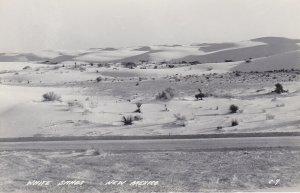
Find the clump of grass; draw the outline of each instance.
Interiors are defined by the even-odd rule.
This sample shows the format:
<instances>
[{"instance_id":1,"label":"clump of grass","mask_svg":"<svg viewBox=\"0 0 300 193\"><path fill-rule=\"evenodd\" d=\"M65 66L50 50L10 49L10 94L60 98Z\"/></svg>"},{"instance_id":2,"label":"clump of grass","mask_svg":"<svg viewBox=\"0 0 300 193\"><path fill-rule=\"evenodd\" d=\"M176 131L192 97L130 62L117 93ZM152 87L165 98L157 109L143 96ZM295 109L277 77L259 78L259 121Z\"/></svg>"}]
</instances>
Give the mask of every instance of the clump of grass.
<instances>
[{"instance_id":1,"label":"clump of grass","mask_svg":"<svg viewBox=\"0 0 300 193\"><path fill-rule=\"evenodd\" d=\"M239 125L238 120L234 119L232 120L231 121L231 126L233 127L238 125L238 123Z\"/></svg>"},{"instance_id":2,"label":"clump of grass","mask_svg":"<svg viewBox=\"0 0 300 193\"><path fill-rule=\"evenodd\" d=\"M185 116L180 114L179 112L178 114L174 114L174 116L176 120L175 119L175 124L179 126L185 127L186 125L187 120Z\"/></svg>"},{"instance_id":3,"label":"clump of grass","mask_svg":"<svg viewBox=\"0 0 300 193\"><path fill-rule=\"evenodd\" d=\"M43 101L61 101L61 96L59 96L59 95L54 93L54 92L51 91L51 92L46 93L42 95L43 99Z\"/></svg>"},{"instance_id":4,"label":"clump of grass","mask_svg":"<svg viewBox=\"0 0 300 193\"><path fill-rule=\"evenodd\" d=\"M174 89L169 87L170 88L167 88L163 91L159 93L158 94L156 97L157 100L165 101L170 100L175 96L175 91Z\"/></svg>"},{"instance_id":5,"label":"clump of grass","mask_svg":"<svg viewBox=\"0 0 300 193\"><path fill-rule=\"evenodd\" d=\"M131 116L126 116L128 117L123 116L121 122L123 122L123 125L132 125L133 123L134 118Z\"/></svg>"},{"instance_id":6,"label":"clump of grass","mask_svg":"<svg viewBox=\"0 0 300 193\"><path fill-rule=\"evenodd\" d=\"M230 105L229 109L231 113L236 113L239 109L240 108L236 105L232 104L233 105Z\"/></svg>"},{"instance_id":7,"label":"clump of grass","mask_svg":"<svg viewBox=\"0 0 300 193\"><path fill-rule=\"evenodd\" d=\"M266 120L273 120L275 117L275 115L270 114L266 114Z\"/></svg>"}]
</instances>

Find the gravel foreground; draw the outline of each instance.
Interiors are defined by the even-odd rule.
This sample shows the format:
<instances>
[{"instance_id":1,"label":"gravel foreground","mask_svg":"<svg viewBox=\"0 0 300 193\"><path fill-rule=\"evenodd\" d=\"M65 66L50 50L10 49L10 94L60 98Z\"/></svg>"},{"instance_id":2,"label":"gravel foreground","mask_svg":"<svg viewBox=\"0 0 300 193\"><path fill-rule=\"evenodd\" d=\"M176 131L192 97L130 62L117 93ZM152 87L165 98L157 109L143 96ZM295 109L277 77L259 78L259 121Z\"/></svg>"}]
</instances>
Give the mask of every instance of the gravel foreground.
<instances>
[{"instance_id":1,"label":"gravel foreground","mask_svg":"<svg viewBox=\"0 0 300 193\"><path fill-rule=\"evenodd\" d=\"M300 183L300 149L259 149L235 151L226 150L222 151L182 152L153 152L131 153L109 153L94 149L90 149L85 151L41 151L4 151L0 152L0 192L97 192L188 192L211 191L296 191ZM51 181L50 185L32 185L26 186L27 182L32 180L47 181ZM63 181L78 181L76 185L57 185ZM142 185L143 183L132 185L133 181L153 181L147 185ZM118 181L123 181L124 185L116 184L105 184L113 180ZM82 185L77 184L83 181Z\"/></svg>"}]
</instances>

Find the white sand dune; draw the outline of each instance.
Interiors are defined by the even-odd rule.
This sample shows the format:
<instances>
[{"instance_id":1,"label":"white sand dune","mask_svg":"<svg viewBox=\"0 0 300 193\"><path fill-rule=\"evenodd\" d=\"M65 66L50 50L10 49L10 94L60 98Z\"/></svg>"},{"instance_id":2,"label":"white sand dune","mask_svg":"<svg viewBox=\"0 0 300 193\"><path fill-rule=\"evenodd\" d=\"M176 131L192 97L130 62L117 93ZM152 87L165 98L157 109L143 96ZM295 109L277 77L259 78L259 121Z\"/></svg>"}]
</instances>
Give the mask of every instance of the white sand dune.
<instances>
[{"instance_id":1,"label":"white sand dune","mask_svg":"<svg viewBox=\"0 0 300 193\"><path fill-rule=\"evenodd\" d=\"M145 53L145 51L133 51L129 49L120 49L118 50L107 50L90 53L74 58L74 60L85 61L97 61L102 62L118 60L122 59L126 57L134 56L139 55Z\"/></svg>"},{"instance_id":2,"label":"white sand dune","mask_svg":"<svg viewBox=\"0 0 300 193\"><path fill-rule=\"evenodd\" d=\"M27 61L42 61L49 60L52 62L78 61L93 62L129 62L150 61L174 61L178 62L185 61L189 62L192 61L199 61L203 63L209 63L224 62L224 60L228 60L239 61L247 59L250 57L255 58L265 57L295 50L299 50L299 40L295 40L277 37L266 37L264 38L259 38L251 40L232 43L216 43L194 44L190 46L184 45L176 45L170 46L166 45L154 46L146 46L123 48L98 48L83 50L76 50L72 51L62 50L49 50L31 53L0 54L0 61L4 62Z\"/></svg>"},{"instance_id":3,"label":"white sand dune","mask_svg":"<svg viewBox=\"0 0 300 193\"><path fill-rule=\"evenodd\" d=\"M44 51L39 51L32 53L36 56L42 58L54 58L62 55L59 53L60 52L49 50L42 50Z\"/></svg>"},{"instance_id":4,"label":"white sand dune","mask_svg":"<svg viewBox=\"0 0 300 193\"><path fill-rule=\"evenodd\" d=\"M287 52L299 50L299 46L297 44L298 40L292 40L284 38L260 38L249 41L253 43L244 43L245 45L235 48L231 48L217 51L203 55L191 55L174 61L199 61L203 63L209 63L224 62L225 60L242 61L246 60L249 58L257 58L266 57Z\"/></svg>"},{"instance_id":5,"label":"white sand dune","mask_svg":"<svg viewBox=\"0 0 300 193\"><path fill-rule=\"evenodd\" d=\"M248 72L253 71L268 71L272 70L291 69L300 69L300 52L298 49L297 51L293 51L279 54L267 57L260 58L256 59L249 63L244 62L237 66L232 69L233 70Z\"/></svg>"}]
</instances>

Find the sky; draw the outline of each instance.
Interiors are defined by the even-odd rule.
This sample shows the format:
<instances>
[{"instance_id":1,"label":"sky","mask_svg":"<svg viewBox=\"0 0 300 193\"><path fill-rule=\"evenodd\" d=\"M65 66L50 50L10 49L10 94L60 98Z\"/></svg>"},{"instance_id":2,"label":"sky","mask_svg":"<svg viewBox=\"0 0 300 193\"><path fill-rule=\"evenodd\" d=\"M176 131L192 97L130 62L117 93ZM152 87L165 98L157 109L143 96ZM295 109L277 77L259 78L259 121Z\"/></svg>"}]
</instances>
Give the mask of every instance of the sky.
<instances>
[{"instance_id":1,"label":"sky","mask_svg":"<svg viewBox=\"0 0 300 193\"><path fill-rule=\"evenodd\" d=\"M280 36L300 39L300 0L0 0L0 52L25 52L41 50L58 49L74 50L101 47L121 47L166 44L181 44L188 45L192 43L219 42L241 41L266 36Z\"/></svg>"}]
</instances>

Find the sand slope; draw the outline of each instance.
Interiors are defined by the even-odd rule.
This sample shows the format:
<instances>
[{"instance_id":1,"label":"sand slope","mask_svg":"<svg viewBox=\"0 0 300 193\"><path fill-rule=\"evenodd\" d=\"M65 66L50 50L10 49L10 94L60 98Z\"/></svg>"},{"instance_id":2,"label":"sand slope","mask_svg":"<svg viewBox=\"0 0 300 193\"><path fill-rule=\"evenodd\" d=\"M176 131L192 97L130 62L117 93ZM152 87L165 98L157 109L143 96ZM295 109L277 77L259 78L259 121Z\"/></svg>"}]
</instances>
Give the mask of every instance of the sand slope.
<instances>
[{"instance_id":1,"label":"sand slope","mask_svg":"<svg viewBox=\"0 0 300 193\"><path fill-rule=\"evenodd\" d=\"M297 51L293 51L279 54L273 56L260 58L256 59L249 63L244 62L237 66L232 69L233 70L248 72L253 71L268 71L272 70L291 69L300 69L300 52L298 49Z\"/></svg>"}]
</instances>

